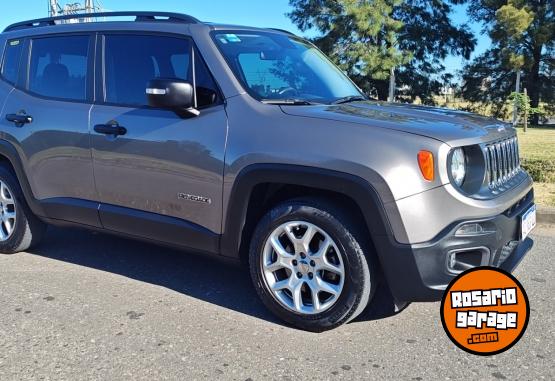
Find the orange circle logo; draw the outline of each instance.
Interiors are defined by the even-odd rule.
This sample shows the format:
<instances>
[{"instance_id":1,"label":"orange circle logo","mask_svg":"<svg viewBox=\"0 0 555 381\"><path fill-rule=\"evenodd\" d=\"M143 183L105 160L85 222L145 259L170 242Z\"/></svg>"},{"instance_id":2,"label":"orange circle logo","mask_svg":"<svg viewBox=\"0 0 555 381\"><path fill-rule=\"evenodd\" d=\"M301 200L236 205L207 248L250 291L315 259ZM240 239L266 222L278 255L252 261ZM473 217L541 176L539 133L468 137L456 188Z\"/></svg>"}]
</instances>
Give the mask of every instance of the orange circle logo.
<instances>
[{"instance_id":1,"label":"orange circle logo","mask_svg":"<svg viewBox=\"0 0 555 381\"><path fill-rule=\"evenodd\" d=\"M444 329L451 340L460 348L472 354L485 356L497 354L507 350L517 343L524 333L528 323L530 311L528 298L521 284L510 274L499 269L482 267L473 269L465 272L456 277L449 285L443 297L441 305L441 318Z\"/></svg>"}]
</instances>

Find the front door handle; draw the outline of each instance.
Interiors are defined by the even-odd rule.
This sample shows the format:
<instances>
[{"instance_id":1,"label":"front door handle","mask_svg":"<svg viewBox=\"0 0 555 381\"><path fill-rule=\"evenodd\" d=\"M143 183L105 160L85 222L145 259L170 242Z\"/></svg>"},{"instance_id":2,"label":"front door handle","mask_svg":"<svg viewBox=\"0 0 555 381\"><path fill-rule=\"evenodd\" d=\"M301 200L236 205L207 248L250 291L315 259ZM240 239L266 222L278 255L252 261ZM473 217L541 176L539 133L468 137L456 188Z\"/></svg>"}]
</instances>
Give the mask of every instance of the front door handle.
<instances>
[{"instance_id":1,"label":"front door handle","mask_svg":"<svg viewBox=\"0 0 555 381\"><path fill-rule=\"evenodd\" d=\"M113 121L110 122L106 124L104 124L94 125L94 131L101 134L117 136L124 135L127 133L127 129L124 127L120 126L117 122Z\"/></svg>"},{"instance_id":2,"label":"front door handle","mask_svg":"<svg viewBox=\"0 0 555 381\"><path fill-rule=\"evenodd\" d=\"M21 127L26 124L32 123L34 121L33 120L32 116L23 114L8 114L7 113L6 118L9 122L13 122L17 127Z\"/></svg>"}]
</instances>

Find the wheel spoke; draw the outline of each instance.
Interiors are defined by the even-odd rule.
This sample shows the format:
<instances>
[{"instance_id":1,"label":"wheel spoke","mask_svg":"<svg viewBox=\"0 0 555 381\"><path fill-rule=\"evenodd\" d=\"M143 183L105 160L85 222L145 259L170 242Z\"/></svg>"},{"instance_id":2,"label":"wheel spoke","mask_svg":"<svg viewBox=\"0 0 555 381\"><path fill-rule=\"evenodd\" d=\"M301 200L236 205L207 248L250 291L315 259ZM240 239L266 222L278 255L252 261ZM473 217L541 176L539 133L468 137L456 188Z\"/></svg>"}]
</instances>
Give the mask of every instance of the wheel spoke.
<instances>
[{"instance_id":1,"label":"wheel spoke","mask_svg":"<svg viewBox=\"0 0 555 381\"><path fill-rule=\"evenodd\" d=\"M310 282L309 285L309 286L311 290L311 294L313 307L315 311L316 312L320 311L321 307L321 304L319 298L319 292L318 288L314 286L314 282Z\"/></svg>"},{"instance_id":2,"label":"wheel spoke","mask_svg":"<svg viewBox=\"0 0 555 381\"><path fill-rule=\"evenodd\" d=\"M298 240L292 230L295 226L294 224L288 224L290 225L285 225L283 229L286 234L293 245L296 247Z\"/></svg>"},{"instance_id":3,"label":"wheel spoke","mask_svg":"<svg viewBox=\"0 0 555 381\"><path fill-rule=\"evenodd\" d=\"M332 245L332 241L327 236L320 244L320 246L317 252L311 255L312 258L317 259L323 259L329 250Z\"/></svg>"},{"instance_id":4,"label":"wheel spoke","mask_svg":"<svg viewBox=\"0 0 555 381\"><path fill-rule=\"evenodd\" d=\"M15 219L16 215L15 212L6 212L5 214L4 212L3 218L6 219Z\"/></svg>"},{"instance_id":5,"label":"wheel spoke","mask_svg":"<svg viewBox=\"0 0 555 381\"><path fill-rule=\"evenodd\" d=\"M324 257L316 263L316 271L320 271L322 270L332 272L336 274L340 275L344 274L341 268L329 262L329 260L325 257Z\"/></svg>"},{"instance_id":6,"label":"wheel spoke","mask_svg":"<svg viewBox=\"0 0 555 381\"><path fill-rule=\"evenodd\" d=\"M302 291L303 281L295 281L297 282L293 283L291 291L293 296L293 301L295 308L297 311L301 312L303 308L302 296L301 291Z\"/></svg>"},{"instance_id":7,"label":"wheel spoke","mask_svg":"<svg viewBox=\"0 0 555 381\"><path fill-rule=\"evenodd\" d=\"M279 241L277 237L274 235L272 235L271 240L271 244L273 249L277 255L279 257L286 258L290 258L293 256L292 255L288 253Z\"/></svg>"},{"instance_id":8,"label":"wheel spoke","mask_svg":"<svg viewBox=\"0 0 555 381\"><path fill-rule=\"evenodd\" d=\"M274 262L270 263L264 263L264 269L270 272L274 272L283 268L292 269L290 262L294 256L288 253L278 239L276 235L271 235L270 241L271 247L276 254L277 258Z\"/></svg>"},{"instance_id":9,"label":"wheel spoke","mask_svg":"<svg viewBox=\"0 0 555 381\"><path fill-rule=\"evenodd\" d=\"M5 228L8 235L10 235L12 233L13 229L13 225L11 220L5 219L3 222L3 224Z\"/></svg>"},{"instance_id":10,"label":"wheel spoke","mask_svg":"<svg viewBox=\"0 0 555 381\"><path fill-rule=\"evenodd\" d=\"M282 257L278 257L278 259L274 262L270 264L267 264L264 266L267 271L274 272L284 268L293 271L293 267L290 263L290 261Z\"/></svg>"},{"instance_id":11,"label":"wheel spoke","mask_svg":"<svg viewBox=\"0 0 555 381\"><path fill-rule=\"evenodd\" d=\"M275 282L275 283L271 285L271 289L274 291L280 291L285 289L289 289L290 285L289 284L289 279L285 279L285 280Z\"/></svg>"},{"instance_id":12,"label":"wheel spoke","mask_svg":"<svg viewBox=\"0 0 555 381\"><path fill-rule=\"evenodd\" d=\"M335 296L339 294L340 290L338 286L330 283L324 280L319 276L314 277L317 288L321 291L326 292Z\"/></svg>"},{"instance_id":13,"label":"wheel spoke","mask_svg":"<svg viewBox=\"0 0 555 381\"><path fill-rule=\"evenodd\" d=\"M292 223L285 226L284 231L294 247L295 252L298 253L302 252L306 254L310 253L310 243L314 237L317 231L313 225L309 224L296 223ZM293 229L297 228L302 226L306 228L302 237L299 238L294 234Z\"/></svg>"},{"instance_id":14,"label":"wheel spoke","mask_svg":"<svg viewBox=\"0 0 555 381\"><path fill-rule=\"evenodd\" d=\"M309 253L310 251L310 244L313 239L315 234L316 234L316 230L313 225L308 225L306 230L301 239L301 243L303 247L304 253Z\"/></svg>"},{"instance_id":15,"label":"wheel spoke","mask_svg":"<svg viewBox=\"0 0 555 381\"><path fill-rule=\"evenodd\" d=\"M7 204L11 204L12 202L11 196L8 189L5 185L4 183L0 183L0 198L3 202Z\"/></svg>"},{"instance_id":16,"label":"wheel spoke","mask_svg":"<svg viewBox=\"0 0 555 381\"><path fill-rule=\"evenodd\" d=\"M270 264L265 264L264 267L267 271L274 272L283 268L283 267L279 259L278 260Z\"/></svg>"}]
</instances>

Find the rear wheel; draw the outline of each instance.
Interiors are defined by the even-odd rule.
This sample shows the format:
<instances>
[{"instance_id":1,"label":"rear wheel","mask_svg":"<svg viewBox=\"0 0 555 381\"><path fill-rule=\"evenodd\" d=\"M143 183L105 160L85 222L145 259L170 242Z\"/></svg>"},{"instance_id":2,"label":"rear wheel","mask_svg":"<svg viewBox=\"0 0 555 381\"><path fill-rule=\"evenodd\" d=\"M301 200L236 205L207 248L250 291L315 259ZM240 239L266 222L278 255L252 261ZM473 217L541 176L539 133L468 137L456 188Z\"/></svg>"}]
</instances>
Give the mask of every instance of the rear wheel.
<instances>
[{"instance_id":1,"label":"rear wheel","mask_svg":"<svg viewBox=\"0 0 555 381\"><path fill-rule=\"evenodd\" d=\"M272 209L259 223L254 234L250 250L250 265L251 275L258 293L265 305L279 317L296 327L312 331L322 331L334 328L351 320L361 313L368 303L374 289L372 273L371 255L366 255L365 251L370 254L356 223L337 207L325 201L295 200L283 203Z\"/></svg>"},{"instance_id":2,"label":"rear wheel","mask_svg":"<svg viewBox=\"0 0 555 381\"><path fill-rule=\"evenodd\" d=\"M12 254L26 250L40 241L45 231L45 225L32 213L25 200L18 182L12 172L4 166L0 166L0 254Z\"/></svg>"}]
</instances>

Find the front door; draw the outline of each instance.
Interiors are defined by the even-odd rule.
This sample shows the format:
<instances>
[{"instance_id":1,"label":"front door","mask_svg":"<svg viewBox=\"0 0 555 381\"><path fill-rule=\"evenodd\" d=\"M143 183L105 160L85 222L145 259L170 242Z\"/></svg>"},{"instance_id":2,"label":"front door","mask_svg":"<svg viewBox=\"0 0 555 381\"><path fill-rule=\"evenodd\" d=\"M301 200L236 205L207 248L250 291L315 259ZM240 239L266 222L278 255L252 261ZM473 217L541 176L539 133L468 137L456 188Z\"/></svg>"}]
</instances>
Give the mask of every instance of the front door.
<instances>
[{"instance_id":1,"label":"front door","mask_svg":"<svg viewBox=\"0 0 555 381\"><path fill-rule=\"evenodd\" d=\"M223 169L227 122L224 106L219 95L208 99L199 99L200 116L183 119L171 111L151 108L146 105L146 86L148 81L157 77L183 79L193 83L192 76L195 71L197 88L209 88L217 91L216 85L200 57L192 60L192 43L190 39L163 35L107 34L101 40L103 54L102 71L104 79L103 103L94 105L91 113L92 149L96 185L101 203L100 214L102 225L107 229L154 240L210 251L217 251L218 237L221 229ZM105 132L102 127L115 128L115 134ZM196 62L196 70L192 71L191 62Z\"/></svg>"}]
</instances>

